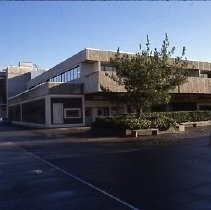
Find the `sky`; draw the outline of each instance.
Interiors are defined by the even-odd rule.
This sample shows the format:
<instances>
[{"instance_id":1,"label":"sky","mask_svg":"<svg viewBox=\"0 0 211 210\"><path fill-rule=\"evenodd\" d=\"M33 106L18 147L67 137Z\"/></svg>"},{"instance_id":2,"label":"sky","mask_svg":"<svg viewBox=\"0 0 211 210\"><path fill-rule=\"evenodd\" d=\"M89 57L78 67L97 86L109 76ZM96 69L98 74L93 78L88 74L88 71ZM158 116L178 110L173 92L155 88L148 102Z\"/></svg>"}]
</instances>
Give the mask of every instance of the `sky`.
<instances>
[{"instance_id":1,"label":"sky","mask_svg":"<svg viewBox=\"0 0 211 210\"><path fill-rule=\"evenodd\" d=\"M18 65L18 61L30 61L40 67L50 68L86 48L92 48L108 50L115 50L119 47L121 51L132 52L138 52L140 43L144 48L146 41L146 36L149 35L151 49L160 48L166 32L170 42L170 46L176 46L175 56L180 56L182 52L182 47L186 46L186 58L192 60L198 60L211 62L211 1L142 1L79 1L18 1L0 1L0 67L5 67L11 65Z\"/></svg>"}]
</instances>

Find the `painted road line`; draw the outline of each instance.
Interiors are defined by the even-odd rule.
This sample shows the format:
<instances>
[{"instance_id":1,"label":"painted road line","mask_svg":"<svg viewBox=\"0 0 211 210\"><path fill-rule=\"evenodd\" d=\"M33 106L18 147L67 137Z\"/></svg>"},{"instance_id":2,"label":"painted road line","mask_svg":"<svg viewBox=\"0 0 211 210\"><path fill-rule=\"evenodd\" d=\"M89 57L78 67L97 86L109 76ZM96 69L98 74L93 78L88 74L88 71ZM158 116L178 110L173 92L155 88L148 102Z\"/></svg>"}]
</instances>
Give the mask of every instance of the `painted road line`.
<instances>
[{"instance_id":1,"label":"painted road line","mask_svg":"<svg viewBox=\"0 0 211 210\"><path fill-rule=\"evenodd\" d=\"M56 169L70 177L73 178L78 181L82 183L99 192L116 201L129 208L133 210L140 210L140 208L138 208L132 205L125 201L124 201L117 197L109 193L90 183L79 177L75 175L70 172L68 172L61 168L53 164L46 160L41 158L33 153L11 142L10 142L13 146L22 150L31 156L40 161Z\"/></svg>"}]
</instances>

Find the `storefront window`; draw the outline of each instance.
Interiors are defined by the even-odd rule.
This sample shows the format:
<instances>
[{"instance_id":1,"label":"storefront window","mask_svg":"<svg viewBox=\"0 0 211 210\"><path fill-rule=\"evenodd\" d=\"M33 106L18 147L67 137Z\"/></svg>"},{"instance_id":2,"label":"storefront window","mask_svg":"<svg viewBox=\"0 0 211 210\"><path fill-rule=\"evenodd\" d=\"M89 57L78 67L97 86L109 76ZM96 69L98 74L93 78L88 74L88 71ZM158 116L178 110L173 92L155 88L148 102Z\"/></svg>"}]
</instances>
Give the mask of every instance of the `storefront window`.
<instances>
[{"instance_id":1,"label":"storefront window","mask_svg":"<svg viewBox=\"0 0 211 210\"><path fill-rule=\"evenodd\" d=\"M65 108L64 111L64 117L68 119L73 118L81 118L81 109L79 108Z\"/></svg>"}]
</instances>

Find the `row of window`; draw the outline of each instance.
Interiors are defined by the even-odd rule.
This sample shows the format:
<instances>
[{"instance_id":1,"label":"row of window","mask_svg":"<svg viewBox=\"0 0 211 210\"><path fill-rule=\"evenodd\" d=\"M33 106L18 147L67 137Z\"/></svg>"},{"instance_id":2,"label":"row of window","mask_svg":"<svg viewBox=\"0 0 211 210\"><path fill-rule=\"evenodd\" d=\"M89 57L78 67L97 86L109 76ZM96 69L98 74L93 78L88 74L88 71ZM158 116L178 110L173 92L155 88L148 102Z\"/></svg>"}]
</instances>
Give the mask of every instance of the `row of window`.
<instances>
[{"instance_id":1,"label":"row of window","mask_svg":"<svg viewBox=\"0 0 211 210\"><path fill-rule=\"evenodd\" d=\"M105 64L101 65L101 71L115 71L116 70L115 67L112 66L108 64Z\"/></svg>"},{"instance_id":2,"label":"row of window","mask_svg":"<svg viewBox=\"0 0 211 210\"><path fill-rule=\"evenodd\" d=\"M80 67L78 66L65 72L50 79L50 82L66 82L76 79L80 78Z\"/></svg>"},{"instance_id":3,"label":"row of window","mask_svg":"<svg viewBox=\"0 0 211 210\"><path fill-rule=\"evenodd\" d=\"M201 71L201 72L198 76L198 68L197 70L193 70L189 72L189 76L192 77L198 77L207 78L211 78L211 72L209 71ZM105 64L104 62L101 66L101 71L116 71L115 66L114 68L111 64L107 63Z\"/></svg>"}]
</instances>

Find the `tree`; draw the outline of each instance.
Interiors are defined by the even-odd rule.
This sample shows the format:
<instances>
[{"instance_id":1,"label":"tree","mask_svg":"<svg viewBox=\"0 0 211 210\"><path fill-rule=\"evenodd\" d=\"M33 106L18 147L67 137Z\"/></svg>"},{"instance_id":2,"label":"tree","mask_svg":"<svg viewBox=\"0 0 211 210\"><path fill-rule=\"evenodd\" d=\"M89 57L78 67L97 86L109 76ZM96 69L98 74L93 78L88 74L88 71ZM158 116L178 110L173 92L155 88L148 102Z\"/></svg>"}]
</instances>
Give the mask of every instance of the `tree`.
<instances>
[{"instance_id":1,"label":"tree","mask_svg":"<svg viewBox=\"0 0 211 210\"><path fill-rule=\"evenodd\" d=\"M136 108L139 115L140 115L142 111L146 111L149 110L150 106L156 104L169 103L171 96L169 92L187 81L187 58L183 59L185 52L185 48L184 46L182 52L182 56L173 58L172 57L175 51L175 46L169 50L169 40L167 34L165 34L165 38L163 41L160 51L155 48L152 52L150 49L150 45L148 35L147 37L146 50L142 50L140 45L140 51L134 55L120 54L119 47L115 56L115 57L110 59L111 63L116 69L116 74L111 77L121 85L124 85L126 90L127 102Z\"/></svg>"}]
</instances>

